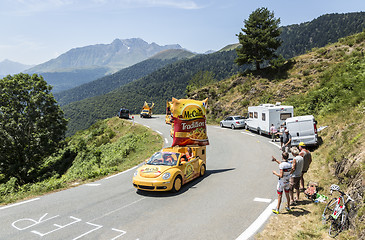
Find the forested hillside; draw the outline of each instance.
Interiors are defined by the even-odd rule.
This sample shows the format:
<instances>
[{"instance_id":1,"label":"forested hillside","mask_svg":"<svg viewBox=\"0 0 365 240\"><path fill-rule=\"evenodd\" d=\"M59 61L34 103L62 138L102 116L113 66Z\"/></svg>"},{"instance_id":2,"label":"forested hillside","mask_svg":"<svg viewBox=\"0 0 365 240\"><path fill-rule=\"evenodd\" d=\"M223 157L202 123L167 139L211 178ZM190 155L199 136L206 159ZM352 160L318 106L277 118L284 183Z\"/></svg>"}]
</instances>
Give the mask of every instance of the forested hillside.
<instances>
[{"instance_id":1,"label":"forested hillside","mask_svg":"<svg viewBox=\"0 0 365 240\"><path fill-rule=\"evenodd\" d=\"M191 57L195 55L187 51L181 50L167 50L161 53L156 56L136 64L130 67L121 70L113 74L100 78L96 80L71 89L69 90L54 94L55 98L61 106L68 104L72 102L79 101L83 99L101 95L105 94L122 86L126 84L149 74L153 72L162 67L175 62L181 59Z\"/></svg>"},{"instance_id":2,"label":"forested hillside","mask_svg":"<svg viewBox=\"0 0 365 240\"><path fill-rule=\"evenodd\" d=\"M339 234L339 239L361 239L365 238L364 219L365 207L364 203L365 187L364 181L365 171L365 62L364 54L365 48L365 32L340 39L340 41L322 48L316 48L311 52L294 58L295 63L286 74L278 75L272 74L272 69L265 69L259 72L252 72L245 75L238 75L214 84L202 88L190 93L190 97L199 100L208 97L208 118L210 122L217 122L227 115L246 114L248 106L266 103L282 102L284 104L294 106L294 116L310 114L315 116L319 126L329 126L319 133L323 140L323 144L313 152L313 162L306 176L306 181L313 181L319 183L321 194L329 196L329 185L337 184L356 201L350 214L350 231ZM295 227L285 233L285 239L324 239L328 237L328 225L322 225L321 220L324 204L314 204L310 201L302 200L300 205L293 207L293 214L283 214L273 217L266 229L256 237L260 239L279 239L284 236L280 230L296 221Z\"/></svg>"},{"instance_id":3,"label":"forested hillside","mask_svg":"<svg viewBox=\"0 0 365 240\"><path fill-rule=\"evenodd\" d=\"M47 83L53 87L52 90L53 93L58 93L73 88L82 84L87 83L96 79L104 76L108 73L109 69L105 67L91 67L93 68L75 69L69 69L61 70L53 72L49 72L41 73L42 77L47 81Z\"/></svg>"},{"instance_id":4,"label":"forested hillside","mask_svg":"<svg viewBox=\"0 0 365 240\"><path fill-rule=\"evenodd\" d=\"M201 71L209 71L214 75L215 79L220 80L244 70L244 68L239 68L234 62L236 55L235 51L229 51L227 52L219 52L207 55L199 55L190 59L176 62L158 70L149 75L121 87L107 94L72 103L63 107L66 118L70 118L68 126L68 136L74 133L78 130L85 129L99 119L107 118L117 114L118 110L122 106L130 109L132 113L139 114L145 100L146 101L155 103L154 113L165 113L166 100L171 100L172 97L181 98L185 96L185 89L190 79L197 73Z\"/></svg>"},{"instance_id":5,"label":"forested hillside","mask_svg":"<svg viewBox=\"0 0 365 240\"><path fill-rule=\"evenodd\" d=\"M319 17L309 22L291 25L282 27L282 32L280 37L283 41L282 46L277 50L278 54L282 54L285 58L289 58L303 54L315 47L322 47L329 43L333 43L338 41L338 39L363 31L365 28L365 12L354 12L356 13L336 14L327 14Z\"/></svg>"}]
</instances>

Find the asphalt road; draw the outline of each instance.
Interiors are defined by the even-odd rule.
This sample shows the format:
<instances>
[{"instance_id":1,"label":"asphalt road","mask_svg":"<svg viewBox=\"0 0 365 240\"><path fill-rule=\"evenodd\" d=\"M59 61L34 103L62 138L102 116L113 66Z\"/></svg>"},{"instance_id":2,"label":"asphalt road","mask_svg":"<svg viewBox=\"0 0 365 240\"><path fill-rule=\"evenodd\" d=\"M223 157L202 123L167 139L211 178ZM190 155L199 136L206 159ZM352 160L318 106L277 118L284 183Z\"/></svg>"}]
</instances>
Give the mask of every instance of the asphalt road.
<instances>
[{"instance_id":1,"label":"asphalt road","mask_svg":"<svg viewBox=\"0 0 365 240\"><path fill-rule=\"evenodd\" d=\"M271 155L281 158L279 148L270 142L270 139L242 130L223 129L217 126L208 126L208 133L210 144L207 148L207 171L205 176L197 179L183 186L182 190L176 194L168 192L137 192L132 185L132 177L135 169L131 169L122 173L92 183L79 186L66 190L42 196L15 204L0 207L0 240L65 239L136 240L162 239L214 239L225 240L244 239L243 234L256 225L258 217L267 210L276 198L276 190L277 179L270 171L278 169L278 165L271 161ZM142 119L135 117L136 124L142 124L160 133L165 140L165 146L171 146L172 140L169 134L170 125L164 124L164 116L156 116L150 119Z\"/></svg>"}]
</instances>

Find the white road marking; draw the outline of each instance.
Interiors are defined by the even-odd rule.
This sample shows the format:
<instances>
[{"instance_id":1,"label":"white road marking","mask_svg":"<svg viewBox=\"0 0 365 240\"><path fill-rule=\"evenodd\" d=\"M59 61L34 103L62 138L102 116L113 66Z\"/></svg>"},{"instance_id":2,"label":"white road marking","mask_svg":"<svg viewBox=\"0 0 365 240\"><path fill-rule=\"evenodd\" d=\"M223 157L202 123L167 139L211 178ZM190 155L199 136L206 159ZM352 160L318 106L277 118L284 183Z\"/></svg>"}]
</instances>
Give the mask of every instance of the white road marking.
<instances>
[{"instance_id":1,"label":"white road marking","mask_svg":"<svg viewBox=\"0 0 365 240\"><path fill-rule=\"evenodd\" d=\"M134 166L136 167L133 167L129 169L114 175L112 175L108 177L104 178L107 179L114 178L115 177L128 172L133 170L137 168L139 166Z\"/></svg>"},{"instance_id":2,"label":"white road marking","mask_svg":"<svg viewBox=\"0 0 365 240\"><path fill-rule=\"evenodd\" d=\"M123 209L128 207L141 201L147 198L145 197L143 197L131 203L116 209L107 213L102 215L102 216L95 218L89 221L92 222L93 222L97 220L107 216Z\"/></svg>"},{"instance_id":3,"label":"white road marking","mask_svg":"<svg viewBox=\"0 0 365 240\"><path fill-rule=\"evenodd\" d=\"M246 131L242 132L241 133L252 136L257 136L248 132L244 132Z\"/></svg>"},{"instance_id":4,"label":"white road marking","mask_svg":"<svg viewBox=\"0 0 365 240\"><path fill-rule=\"evenodd\" d=\"M167 145L168 141L167 138L165 138L165 142Z\"/></svg>"},{"instance_id":5,"label":"white road marking","mask_svg":"<svg viewBox=\"0 0 365 240\"><path fill-rule=\"evenodd\" d=\"M76 240L83 237L84 236L88 235L90 233L99 229L103 227L102 225L99 225L88 222L85 223L88 224L92 226L97 227L93 229L73 239L74 240Z\"/></svg>"},{"instance_id":6,"label":"white road marking","mask_svg":"<svg viewBox=\"0 0 365 240\"><path fill-rule=\"evenodd\" d=\"M272 213L272 209L276 207L277 203L277 199L270 204L268 206L253 223L235 240L245 240L250 238L266 221L270 216Z\"/></svg>"},{"instance_id":7,"label":"white road marking","mask_svg":"<svg viewBox=\"0 0 365 240\"><path fill-rule=\"evenodd\" d=\"M254 201L259 202L263 202L270 203L271 201L271 199L263 198L256 198L258 197L254 198L253 202Z\"/></svg>"},{"instance_id":8,"label":"white road marking","mask_svg":"<svg viewBox=\"0 0 365 240\"><path fill-rule=\"evenodd\" d=\"M32 199L25 201L9 205L8 205L1 207L0 206L0 210L6 209L12 207L24 204L35 201L41 199L39 198L36 198Z\"/></svg>"},{"instance_id":9,"label":"white road marking","mask_svg":"<svg viewBox=\"0 0 365 240\"><path fill-rule=\"evenodd\" d=\"M268 142L274 145L280 149L281 147L274 142L270 141Z\"/></svg>"},{"instance_id":10,"label":"white road marking","mask_svg":"<svg viewBox=\"0 0 365 240\"><path fill-rule=\"evenodd\" d=\"M113 231L117 231L117 232L121 233L121 234L117 236L110 240L114 240L127 233L126 232L126 231L121 230L113 228L112 229Z\"/></svg>"},{"instance_id":11,"label":"white road marking","mask_svg":"<svg viewBox=\"0 0 365 240\"><path fill-rule=\"evenodd\" d=\"M43 219L49 214L47 213L40 217L38 221L33 219L27 218L17 220L12 223L12 226L18 230L22 231L29 228L52 219L59 217L59 215L54 216L47 219ZM16 223L23 222L20 226L22 227L18 227ZM26 222L30 223L30 225L25 225Z\"/></svg>"},{"instance_id":12,"label":"white road marking","mask_svg":"<svg viewBox=\"0 0 365 240\"><path fill-rule=\"evenodd\" d=\"M98 183L89 183L84 185L88 186L99 186L102 184Z\"/></svg>"},{"instance_id":13,"label":"white road marking","mask_svg":"<svg viewBox=\"0 0 365 240\"><path fill-rule=\"evenodd\" d=\"M81 221L81 219L73 217L74 216L70 216L71 219L73 219L73 222L71 222L65 225L54 224L52 225L56 227L56 228L49 231L45 233L41 233L41 232L35 230L31 231L31 232L40 236L43 237L54 232L64 228Z\"/></svg>"},{"instance_id":14,"label":"white road marking","mask_svg":"<svg viewBox=\"0 0 365 240\"><path fill-rule=\"evenodd\" d=\"M145 127L150 128L150 126L146 125L144 125Z\"/></svg>"},{"instance_id":15,"label":"white road marking","mask_svg":"<svg viewBox=\"0 0 365 240\"><path fill-rule=\"evenodd\" d=\"M163 135L160 131L156 130L157 133L161 135Z\"/></svg>"}]
</instances>

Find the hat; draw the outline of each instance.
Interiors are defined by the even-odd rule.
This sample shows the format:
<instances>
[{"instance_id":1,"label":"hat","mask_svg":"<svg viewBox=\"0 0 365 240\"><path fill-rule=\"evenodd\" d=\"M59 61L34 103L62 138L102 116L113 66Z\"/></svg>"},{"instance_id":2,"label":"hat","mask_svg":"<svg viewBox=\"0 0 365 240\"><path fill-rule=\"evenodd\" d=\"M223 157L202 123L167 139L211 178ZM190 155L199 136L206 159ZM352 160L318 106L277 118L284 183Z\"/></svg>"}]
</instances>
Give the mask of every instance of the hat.
<instances>
[{"instance_id":1,"label":"hat","mask_svg":"<svg viewBox=\"0 0 365 240\"><path fill-rule=\"evenodd\" d=\"M305 142L301 142L300 141L299 146L307 146L303 143Z\"/></svg>"},{"instance_id":2,"label":"hat","mask_svg":"<svg viewBox=\"0 0 365 240\"><path fill-rule=\"evenodd\" d=\"M291 149L291 153L294 155L299 155L299 151L296 147L292 147Z\"/></svg>"},{"instance_id":3,"label":"hat","mask_svg":"<svg viewBox=\"0 0 365 240\"><path fill-rule=\"evenodd\" d=\"M284 131L287 133L290 131L287 129Z\"/></svg>"}]
</instances>

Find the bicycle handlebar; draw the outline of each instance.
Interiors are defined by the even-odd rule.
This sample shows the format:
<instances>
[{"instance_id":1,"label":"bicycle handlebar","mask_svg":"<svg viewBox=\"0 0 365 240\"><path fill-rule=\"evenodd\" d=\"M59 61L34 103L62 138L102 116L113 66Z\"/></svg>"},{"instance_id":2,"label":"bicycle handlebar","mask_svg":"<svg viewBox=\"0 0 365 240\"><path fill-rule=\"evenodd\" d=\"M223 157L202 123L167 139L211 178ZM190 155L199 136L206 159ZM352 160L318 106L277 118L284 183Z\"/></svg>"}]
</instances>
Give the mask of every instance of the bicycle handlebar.
<instances>
[{"instance_id":1,"label":"bicycle handlebar","mask_svg":"<svg viewBox=\"0 0 365 240\"><path fill-rule=\"evenodd\" d=\"M330 191L330 195L332 195L333 191L338 191L342 196L346 196L347 198L347 202L350 201L354 201L349 195L338 189L339 190L335 190L331 189Z\"/></svg>"}]
</instances>

